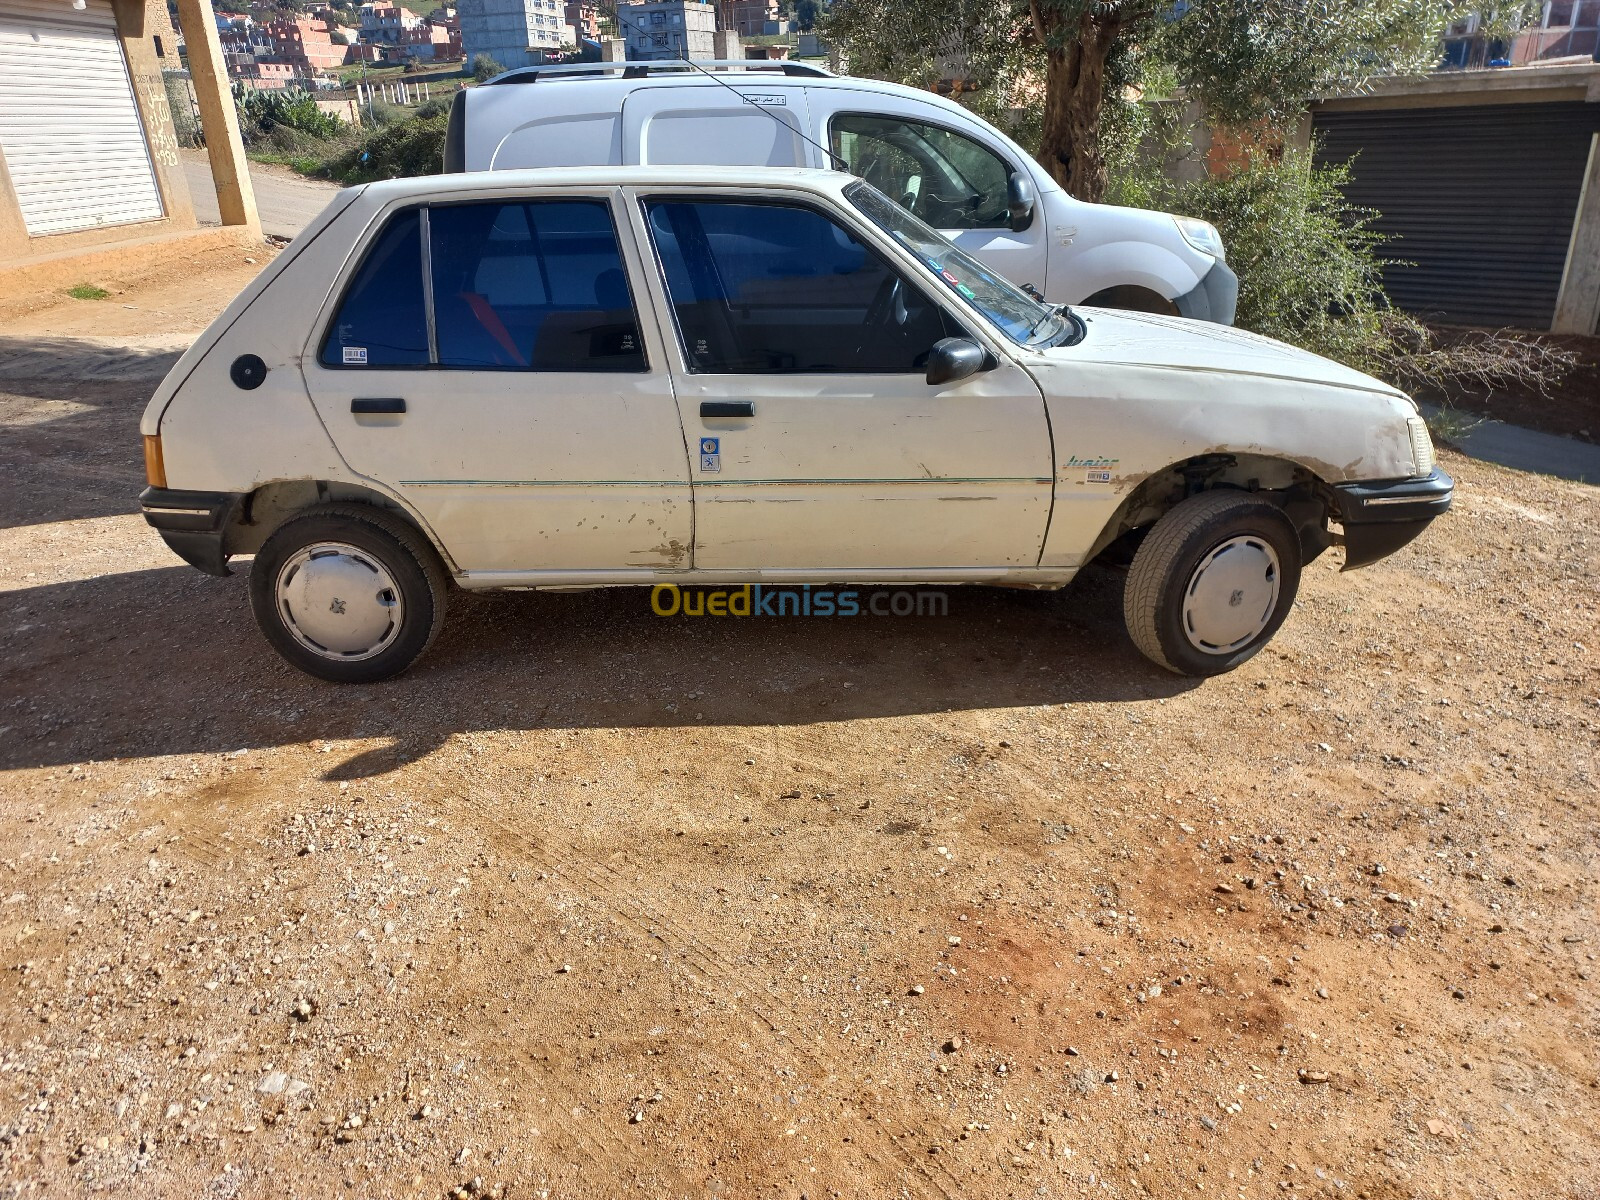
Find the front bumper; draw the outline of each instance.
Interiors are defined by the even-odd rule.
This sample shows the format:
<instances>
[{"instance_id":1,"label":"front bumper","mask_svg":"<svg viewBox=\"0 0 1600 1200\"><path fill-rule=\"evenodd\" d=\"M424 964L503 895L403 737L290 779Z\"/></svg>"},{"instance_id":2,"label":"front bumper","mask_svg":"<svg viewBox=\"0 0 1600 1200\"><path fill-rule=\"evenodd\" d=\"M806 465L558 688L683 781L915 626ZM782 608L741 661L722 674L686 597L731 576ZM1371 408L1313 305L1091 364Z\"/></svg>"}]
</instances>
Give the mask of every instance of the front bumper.
<instances>
[{"instance_id":1,"label":"front bumper","mask_svg":"<svg viewBox=\"0 0 1600 1200\"><path fill-rule=\"evenodd\" d=\"M1210 321L1231 326L1235 319L1239 287L1239 278L1226 263L1218 259L1193 290L1173 300L1180 315L1186 318Z\"/></svg>"},{"instance_id":2,"label":"front bumper","mask_svg":"<svg viewBox=\"0 0 1600 1200\"><path fill-rule=\"evenodd\" d=\"M158 531L170 549L191 565L208 574L226 576L231 574L225 543L226 534L245 499L244 494L187 491L148 487L140 494L140 504L147 523Z\"/></svg>"},{"instance_id":3,"label":"front bumper","mask_svg":"<svg viewBox=\"0 0 1600 1200\"><path fill-rule=\"evenodd\" d=\"M1453 479L1437 467L1428 477L1401 480L1360 482L1335 485L1338 518L1343 525L1346 556L1343 571L1367 565L1396 551L1416 538L1439 515L1449 510L1453 497Z\"/></svg>"}]
</instances>

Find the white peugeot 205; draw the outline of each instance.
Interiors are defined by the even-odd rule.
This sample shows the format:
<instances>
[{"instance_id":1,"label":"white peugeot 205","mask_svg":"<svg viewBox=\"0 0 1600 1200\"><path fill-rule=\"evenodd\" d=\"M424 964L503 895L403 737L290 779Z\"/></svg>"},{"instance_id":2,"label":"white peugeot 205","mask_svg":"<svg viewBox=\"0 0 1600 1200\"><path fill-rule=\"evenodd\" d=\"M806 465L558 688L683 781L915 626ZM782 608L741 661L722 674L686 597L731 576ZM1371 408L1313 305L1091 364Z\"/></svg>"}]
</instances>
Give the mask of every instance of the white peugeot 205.
<instances>
[{"instance_id":1,"label":"white peugeot 205","mask_svg":"<svg viewBox=\"0 0 1600 1200\"><path fill-rule=\"evenodd\" d=\"M767 168L604 167L416 178L347 189L232 303L179 361L151 399L142 423L149 483L142 511L175 552L202 571L227 575L230 556L253 553L251 604L266 638L293 665L330 681L386 679L414 663L442 625L449 579L468 589L649 585L962 583L1058 588L1112 544L1134 550L1123 603L1130 636L1146 657L1178 673L1209 676L1238 666L1271 638L1292 606L1303 564L1338 541L1348 570L1398 550L1449 507L1453 490L1412 401L1374 378L1263 337L1180 318L1044 306L991 272L867 184L843 173Z\"/></svg>"}]
</instances>

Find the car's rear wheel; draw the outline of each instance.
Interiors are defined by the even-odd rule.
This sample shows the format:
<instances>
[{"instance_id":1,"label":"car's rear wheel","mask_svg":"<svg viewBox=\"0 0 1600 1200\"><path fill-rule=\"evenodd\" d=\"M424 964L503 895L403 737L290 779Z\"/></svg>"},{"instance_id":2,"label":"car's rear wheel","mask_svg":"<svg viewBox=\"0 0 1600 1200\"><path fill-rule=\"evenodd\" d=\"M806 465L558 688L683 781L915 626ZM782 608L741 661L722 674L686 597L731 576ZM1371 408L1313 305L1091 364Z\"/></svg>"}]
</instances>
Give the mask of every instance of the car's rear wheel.
<instances>
[{"instance_id":1,"label":"car's rear wheel","mask_svg":"<svg viewBox=\"0 0 1600 1200\"><path fill-rule=\"evenodd\" d=\"M1273 501L1245 492L1215 491L1188 498L1162 517L1143 540L1130 566L1124 598L1125 623L1138 649L1155 663L1182 675L1209 676L1227 672L1253 656L1272 638L1289 612L1297 592L1301 567L1299 540L1291 522Z\"/></svg>"},{"instance_id":2,"label":"car's rear wheel","mask_svg":"<svg viewBox=\"0 0 1600 1200\"><path fill-rule=\"evenodd\" d=\"M256 556L249 580L253 613L266 639L288 662L309 674L335 682L363 683L386 679L405 671L425 650L441 627L446 606L446 573L430 543L407 522L380 509L354 505L316 509L290 519L269 537Z\"/></svg>"}]
</instances>

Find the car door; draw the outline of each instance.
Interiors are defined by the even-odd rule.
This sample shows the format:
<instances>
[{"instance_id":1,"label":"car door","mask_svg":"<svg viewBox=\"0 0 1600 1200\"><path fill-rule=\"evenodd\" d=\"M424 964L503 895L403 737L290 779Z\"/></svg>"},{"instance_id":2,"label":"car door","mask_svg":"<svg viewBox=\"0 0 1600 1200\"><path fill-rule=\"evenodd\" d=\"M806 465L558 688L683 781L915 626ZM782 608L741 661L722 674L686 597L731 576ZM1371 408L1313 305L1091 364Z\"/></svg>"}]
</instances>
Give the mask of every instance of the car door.
<instances>
[{"instance_id":1,"label":"car door","mask_svg":"<svg viewBox=\"0 0 1600 1200\"><path fill-rule=\"evenodd\" d=\"M1032 224L1018 233L1010 229L1007 183L1011 172L1027 170L1025 163L1012 161L1009 152L953 125L934 121L893 97L873 98L873 110L851 109L848 92L836 101L842 106L827 119L828 144L844 168L874 186L955 242L958 246L1015 283L1046 292L1049 243L1043 204L1037 205Z\"/></svg>"},{"instance_id":2,"label":"car door","mask_svg":"<svg viewBox=\"0 0 1600 1200\"><path fill-rule=\"evenodd\" d=\"M603 573L623 578L688 567L692 517L686 446L659 340L641 329L631 279L640 270L631 233L619 241L610 189L562 196L534 195L405 208L391 213L368 243L304 356L305 383L326 427L349 466L398 493L432 528L454 560L469 575L539 572Z\"/></svg>"},{"instance_id":3,"label":"car door","mask_svg":"<svg viewBox=\"0 0 1600 1200\"><path fill-rule=\"evenodd\" d=\"M640 218L662 264L663 314L671 312L677 338L675 391L693 445L696 569L870 578L872 572L997 573L1037 564L1050 509L1053 456L1042 394L1028 374L1006 360L964 381L930 387L924 365L935 341L968 333L953 315L897 271L841 213L799 198L684 192L641 196Z\"/></svg>"}]
</instances>

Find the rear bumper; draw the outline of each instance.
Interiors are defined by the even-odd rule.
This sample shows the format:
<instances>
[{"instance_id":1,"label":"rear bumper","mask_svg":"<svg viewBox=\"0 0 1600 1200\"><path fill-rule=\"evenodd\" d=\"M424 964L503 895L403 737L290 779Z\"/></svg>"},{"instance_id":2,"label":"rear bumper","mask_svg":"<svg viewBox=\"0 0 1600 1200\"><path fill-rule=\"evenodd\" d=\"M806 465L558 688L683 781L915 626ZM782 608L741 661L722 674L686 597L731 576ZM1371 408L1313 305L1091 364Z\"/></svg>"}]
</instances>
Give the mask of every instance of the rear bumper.
<instances>
[{"instance_id":1,"label":"rear bumper","mask_svg":"<svg viewBox=\"0 0 1600 1200\"><path fill-rule=\"evenodd\" d=\"M1174 303L1182 317L1230 325L1234 324L1239 290L1239 278L1225 262L1218 259L1193 290L1175 299Z\"/></svg>"},{"instance_id":2,"label":"rear bumper","mask_svg":"<svg viewBox=\"0 0 1600 1200\"><path fill-rule=\"evenodd\" d=\"M223 576L231 575L225 544L226 533L245 498L243 494L187 491L148 487L140 495L141 508L147 523L158 531L170 549L191 565L208 574Z\"/></svg>"},{"instance_id":3,"label":"rear bumper","mask_svg":"<svg viewBox=\"0 0 1600 1200\"><path fill-rule=\"evenodd\" d=\"M1337 516L1344 528L1345 562L1343 570L1356 569L1391 554L1416 538L1439 515L1449 510L1453 497L1453 479L1437 467L1428 477L1402 480L1360 482L1334 486L1338 508Z\"/></svg>"}]
</instances>

